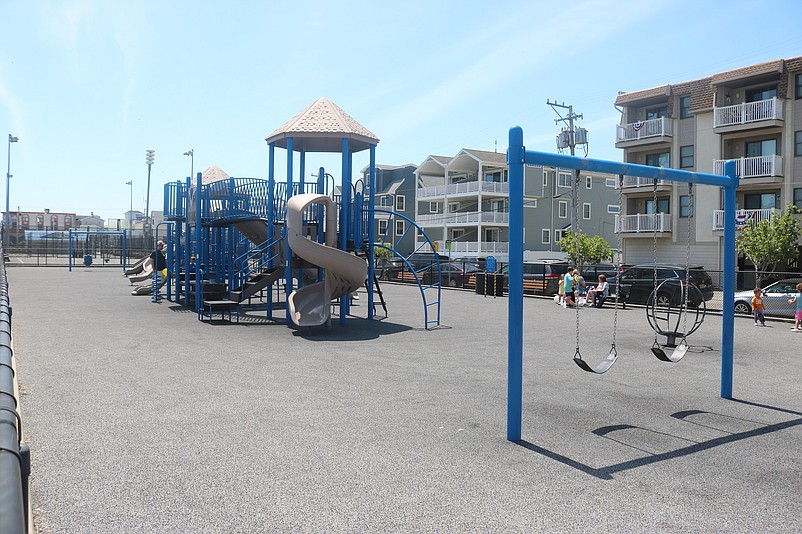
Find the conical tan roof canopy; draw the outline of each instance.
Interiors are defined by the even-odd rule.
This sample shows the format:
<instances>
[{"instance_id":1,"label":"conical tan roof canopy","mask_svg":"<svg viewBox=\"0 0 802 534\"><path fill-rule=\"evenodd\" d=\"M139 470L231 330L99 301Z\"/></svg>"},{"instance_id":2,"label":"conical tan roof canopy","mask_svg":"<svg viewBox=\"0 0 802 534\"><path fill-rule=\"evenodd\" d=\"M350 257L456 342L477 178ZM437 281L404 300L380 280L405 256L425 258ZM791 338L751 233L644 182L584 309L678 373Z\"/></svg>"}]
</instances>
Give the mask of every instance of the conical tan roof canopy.
<instances>
[{"instance_id":1,"label":"conical tan roof canopy","mask_svg":"<svg viewBox=\"0 0 802 534\"><path fill-rule=\"evenodd\" d=\"M202 172L202 185L206 185L221 180L225 180L231 177L224 171L218 167L213 165L209 167Z\"/></svg>"},{"instance_id":2,"label":"conical tan roof canopy","mask_svg":"<svg viewBox=\"0 0 802 534\"><path fill-rule=\"evenodd\" d=\"M326 98L319 98L267 137L266 142L282 148L287 148L287 139L291 137L293 141L293 150L311 152L342 152L342 138L349 139L349 152L359 152L379 143L379 139L371 132L346 113L338 106Z\"/></svg>"}]
</instances>

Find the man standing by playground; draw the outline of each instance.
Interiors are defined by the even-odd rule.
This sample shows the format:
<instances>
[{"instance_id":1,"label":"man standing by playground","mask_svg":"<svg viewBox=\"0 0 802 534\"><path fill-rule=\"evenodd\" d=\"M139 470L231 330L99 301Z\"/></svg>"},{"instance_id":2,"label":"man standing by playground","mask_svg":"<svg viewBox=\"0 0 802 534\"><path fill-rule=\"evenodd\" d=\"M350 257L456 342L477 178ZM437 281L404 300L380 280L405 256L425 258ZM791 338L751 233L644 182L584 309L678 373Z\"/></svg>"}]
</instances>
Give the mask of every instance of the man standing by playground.
<instances>
[{"instance_id":1,"label":"man standing by playground","mask_svg":"<svg viewBox=\"0 0 802 534\"><path fill-rule=\"evenodd\" d=\"M166 244L164 241L159 241L156 249L151 253L150 258L154 267L154 271L157 272L160 277L159 282L165 278L167 269L166 260L164 253L164 249Z\"/></svg>"}]
</instances>

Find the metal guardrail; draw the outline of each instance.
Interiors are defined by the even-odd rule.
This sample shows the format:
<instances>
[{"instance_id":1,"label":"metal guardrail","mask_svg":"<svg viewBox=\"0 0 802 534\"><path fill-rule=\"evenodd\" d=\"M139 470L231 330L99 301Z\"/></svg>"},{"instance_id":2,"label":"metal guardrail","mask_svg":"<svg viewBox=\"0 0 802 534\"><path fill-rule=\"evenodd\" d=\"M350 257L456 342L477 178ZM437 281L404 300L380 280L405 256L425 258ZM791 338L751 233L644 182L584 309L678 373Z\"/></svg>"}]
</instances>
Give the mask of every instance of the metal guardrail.
<instances>
[{"instance_id":1,"label":"metal guardrail","mask_svg":"<svg viewBox=\"0 0 802 534\"><path fill-rule=\"evenodd\" d=\"M30 471L30 449L22 440L22 426L14 384L13 352L11 345L11 322L12 310L9 302L8 285L4 260L0 264L0 531L4 534L23 534L28 532L29 503L28 496L28 483Z\"/></svg>"}]
</instances>

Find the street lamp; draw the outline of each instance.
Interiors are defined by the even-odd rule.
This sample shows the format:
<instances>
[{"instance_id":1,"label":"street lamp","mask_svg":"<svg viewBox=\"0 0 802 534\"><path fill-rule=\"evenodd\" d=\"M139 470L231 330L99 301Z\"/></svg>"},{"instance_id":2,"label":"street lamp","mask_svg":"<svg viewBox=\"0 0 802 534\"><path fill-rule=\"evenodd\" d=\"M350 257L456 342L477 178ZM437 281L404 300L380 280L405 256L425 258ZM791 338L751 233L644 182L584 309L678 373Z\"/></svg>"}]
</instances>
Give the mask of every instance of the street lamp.
<instances>
[{"instance_id":1,"label":"street lamp","mask_svg":"<svg viewBox=\"0 0 802 534\"><path fill-rule=\"evenodd\" d=\"M190 176L191 180L194 180L194 149L191 149L183 153L183 155L191 157L191 171Z\"/></svg>"},{"instance_id":2,"label":"street lamp","mask_svg":"<svg viewBox=\"0 0 802 534\"><path fill-rule=\"evenodd\" d=\"M132 209L133 187L132 188L133 182L134 181L130 180L124 184L131 186L130 187L130 200L129 215L128 220L129 218L129 223L128 230L131 231L133 230L132 225Z\"/></svg>"},{"instance_id":3,"label":"street lamp","mask_svg":"<svg viewBox=\"0 0 802 534\"><path fill-rule=\"evenodd\" d=\"M10 179L12 175L10 173L10 149L11 143L15 143L19 141L19 137L13 136L9 132L8 139L8 154L7 158L8 164L6 178L6 197L5 214L4 225L5 231L3 234L3 239L4 251L7 252L7 248L9 244L10 220L9 205Z\"/></svg>"},{"instance_id":4,"label":"street lamp","mask_svg":"<svg viewBox=\"0 0 802 534\"><path fill-rule=\"evenodd\" d=\"M150 223L149 198L150 192L151 171L151 167L154 163L155 155L155 150L151 149L146 149L146 163L148 167L147 190L146 196L145 223L147 229L146 233L146 237L149 237L151 224Z\"/></svg>"}]
</instances>

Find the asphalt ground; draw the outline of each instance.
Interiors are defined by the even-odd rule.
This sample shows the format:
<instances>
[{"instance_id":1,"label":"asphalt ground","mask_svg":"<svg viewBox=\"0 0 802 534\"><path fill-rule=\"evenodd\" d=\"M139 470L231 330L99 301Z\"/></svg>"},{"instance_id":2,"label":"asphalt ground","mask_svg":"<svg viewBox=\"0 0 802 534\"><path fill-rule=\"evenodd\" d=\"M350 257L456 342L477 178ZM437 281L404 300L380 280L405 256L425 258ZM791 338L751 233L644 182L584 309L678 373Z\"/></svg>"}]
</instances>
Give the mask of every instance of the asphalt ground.
<instances>
[{"instance_id":1,"label":"asphalt ground","mask_svg":"<svg viewBox=\"0 0 802 534\"><path fill-rule=\"evenodd\" d=\"M296 330L253 310L237 324L199 322L194 313L170 302L152 303L150 297L134 297L119 270L82 268L73 269L8 269L13 318L13 332L26 440L32 449L31 499L39 532L72 533L389 532L801 532L802 521L802 334L792 334L786 321L755 328L749 318L736 319L734 401L719 398L721 317L710 316L690 339L690 353L678 364L661 363L649 352L654 338L642 309L619 310L615 337L620 361L604 376L587 374L574 365L575 312L543 299L525 298L523 441L506 441L507 299L485 297L463 290L442 291L442 327L425 331L420 290L410 285L384 284L389 318L367 322L364 292L344 325ZM591 363L605 358L611 343L615 311L610 308L580 311L580 350Z\"/></svg>"}]
</instances>

